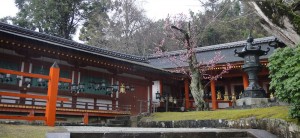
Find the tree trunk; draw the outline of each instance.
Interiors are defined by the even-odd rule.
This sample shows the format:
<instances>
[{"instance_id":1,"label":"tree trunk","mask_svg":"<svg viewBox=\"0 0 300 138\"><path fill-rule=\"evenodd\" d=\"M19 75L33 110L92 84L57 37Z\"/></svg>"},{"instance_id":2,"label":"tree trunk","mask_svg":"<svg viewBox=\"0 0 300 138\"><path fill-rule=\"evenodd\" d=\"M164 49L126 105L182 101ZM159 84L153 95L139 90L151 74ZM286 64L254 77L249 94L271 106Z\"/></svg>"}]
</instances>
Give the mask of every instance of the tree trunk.
<instances>
[{"instance_id":1,"label":"tree trunk","mask_svg":"<svg viewBox=\"0 0 300 138\"><path fill-rule=\"evenodd\" d=\"M197 111L201 110L201 111L207 108L205 102L203 98L204 94L204 88L201 82L202 78L202 76L199 71L196 67L197 67L197 60L195 54L195 52L192 52L192 54L189 59L189 66L191 73L191 82L190 86L191 94L193 95L194 101L196 105L196 109Z\"/></svg>"},{"instance_id":2,"label":"tree trunk","mask_svg":"<svg viewBox=\"0 0 300 138\"><path fill-rule=\"evenodd\" d=\"M288 17L282 17L283 19L283 27L280 27L271 21L262 10L256 2L249 2L256 11L259 16L264 19L265 22L262 23L263 28L271 34L278 38L282 41L287 45L293 46L299 43L300 41L300 35L296 32L294 27Z\"/></svg>"}]
</instances>

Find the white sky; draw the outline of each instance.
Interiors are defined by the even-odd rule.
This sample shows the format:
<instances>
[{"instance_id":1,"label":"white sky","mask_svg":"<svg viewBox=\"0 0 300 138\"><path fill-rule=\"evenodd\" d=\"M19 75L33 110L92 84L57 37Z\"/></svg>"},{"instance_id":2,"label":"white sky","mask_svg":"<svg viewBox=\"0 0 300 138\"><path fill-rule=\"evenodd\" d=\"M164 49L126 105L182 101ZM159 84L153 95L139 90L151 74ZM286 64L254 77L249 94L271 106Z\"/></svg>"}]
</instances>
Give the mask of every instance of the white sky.
<instances>
[{"instance_id":1,"label":"white sky","mask_svg":"<svg viewBox=\"0 0 300 138\"><path fill-rule=\"evenodd\" d=\"M188 14L190 9L191 10L195 12L198 12L201 6L199 0L136 0L139 1L142 7L144 7L147 16L151 19L159 19L167 17L168 14L172 15L180 13ZM0 18L7 16L13 16L17 13L18 9L15 7L14 0L1 0L0 7Z\"/></svg>"},{"instance_id":2,"label":"white sky","mask_svg":"<svg viewBox=\"0 0 300 138\"><path fill-rule=\"evenodd\" d=\"M189 14L189 10L191 10L195 12L199 11L201 7L199 0L137 0L140 4L145 10L146 11L146 15L151 19L156 20L164 18L166 18L168 14L173 15L181 13L185 14ZM15 7L14 0L0 0L0 18L2 18L6 16L15 16L18 11L19 10ZM74 37L73 39L78 42L78 38Z\"/></svg>"}]
</instances>

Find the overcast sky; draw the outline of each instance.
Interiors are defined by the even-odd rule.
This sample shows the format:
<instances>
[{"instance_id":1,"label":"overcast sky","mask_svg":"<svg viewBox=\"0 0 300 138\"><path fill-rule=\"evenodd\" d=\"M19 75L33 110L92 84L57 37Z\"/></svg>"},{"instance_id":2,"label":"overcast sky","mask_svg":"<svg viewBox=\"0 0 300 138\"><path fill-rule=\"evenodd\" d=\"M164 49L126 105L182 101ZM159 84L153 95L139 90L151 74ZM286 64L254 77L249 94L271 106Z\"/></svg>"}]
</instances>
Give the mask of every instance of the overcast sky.
<instances>
[{"instance_id":1,"label":"overcast sky","mask_svg":"<svg viewBox=\"0 0 300 138\"><path fill-rule=\"evenodd\" d=\"M190 9L191 10L195 12L198 12L200 8L200 4L199 0L137 0L140 4L140 5L145 8L146 14L150 19L155 19L155 20L159 19L164 18L169 14L173 15L176 14L181 13L188 14ZM0 9L0 18L7 16L13 16L17 13L18 9L16 8L14 4L14 0L1 0Z\"/></svg>"},{"instance_id":2,"label":"overcast sky","mask_svg":"<svg viewBox=\"0 0 300 138\"><path fill-rule=\"evenodd\" d=\"M174 15L179 13L188 14L190 10L195 11L193 12L198 12L201 6L199 0L136 0L138 1L140 6L141 6L145 9L146 13L147 16L151 19L156 20L164 18L166 18L168 14L173 15ZM0 18L2 18L6 16L15 16L18 11L18 10L15 6L14 1L16 0L1 0L0 7ZM80 42L78 39L79 32L78 29L74 38L73 36L73 40Z\"/></svg>"}]
</instances>

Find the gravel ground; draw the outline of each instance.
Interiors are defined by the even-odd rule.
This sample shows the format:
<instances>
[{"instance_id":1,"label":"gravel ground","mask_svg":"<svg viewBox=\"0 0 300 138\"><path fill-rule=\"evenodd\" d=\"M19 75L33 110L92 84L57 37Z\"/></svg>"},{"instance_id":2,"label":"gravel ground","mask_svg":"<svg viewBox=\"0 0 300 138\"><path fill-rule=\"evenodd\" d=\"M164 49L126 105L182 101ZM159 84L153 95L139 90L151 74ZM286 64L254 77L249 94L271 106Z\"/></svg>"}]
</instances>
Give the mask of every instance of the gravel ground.
<instances>
[{"instance_id":1,"label":"gravel ground","mask_svg":"<svg viewBox=\"0 0 300 138\"><path fill-rule=\"evenodd\" d=\"M206 128L145 128L125 127L103 127L83 126L64 126L64 130L65 129L70 133L82 132L87 133L157 133L157 132L161 133L165 133L172 132L170 133L183 132L244 132L248 131L247 132L252 134L259 138L276 138L278 137L264 130L252 129L226 129Z\"/></svg>"}]
</instances>

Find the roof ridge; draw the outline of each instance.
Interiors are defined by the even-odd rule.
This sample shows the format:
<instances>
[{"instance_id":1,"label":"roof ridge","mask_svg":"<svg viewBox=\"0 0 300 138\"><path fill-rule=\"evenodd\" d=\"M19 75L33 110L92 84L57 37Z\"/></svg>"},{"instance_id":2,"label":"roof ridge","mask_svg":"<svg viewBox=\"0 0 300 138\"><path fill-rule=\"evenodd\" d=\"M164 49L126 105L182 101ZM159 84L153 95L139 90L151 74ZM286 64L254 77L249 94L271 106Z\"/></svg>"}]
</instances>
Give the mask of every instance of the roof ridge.
<instances>
[{"instance_id":1,"label":"roof ridge","mask_svg":"<svg viewBox=\"0 0 300 138\"><path fill-rule=\"evenodd\" d=\"M205 51L215 50L220 49L225 49L234 47L245 46L247 44L246 40L240 40L242 41L231 42L219 44L212 45L206 46L195 48L197 53ZM267 36L269 37L255 38L253 44L255 45L267 42L274 41L275 39L275 37L273 36ZM177 55L182 54L180 53L187 51L185 50L178 50L174 51L166 52L166 55ZM162 55L157 55L153 54L149 56L148 55L148 59L159 58L164 56Z\"/></svg>"},{"instance_id":2,"label":"roof ridge","mask_svg":"<svg viewBox=\"0 0 300 138\"><path fill-rule=\"evenodd\" d=\"M69 47L76 48L83 50L86 50L96 52L100 54L102 54L112 56L119 58L135 61L139 62L148 63L147 58L143 56L132 55L118 52L94 46L83 44L70 40L63 38L51 35L44 33L38 32L31 30L18 26L0 22L0 30L7 31L15 33L22 35L26 35L28 37L34 37L34 38L59 44L62 44Z\"/></svg>"}]
</instances>

